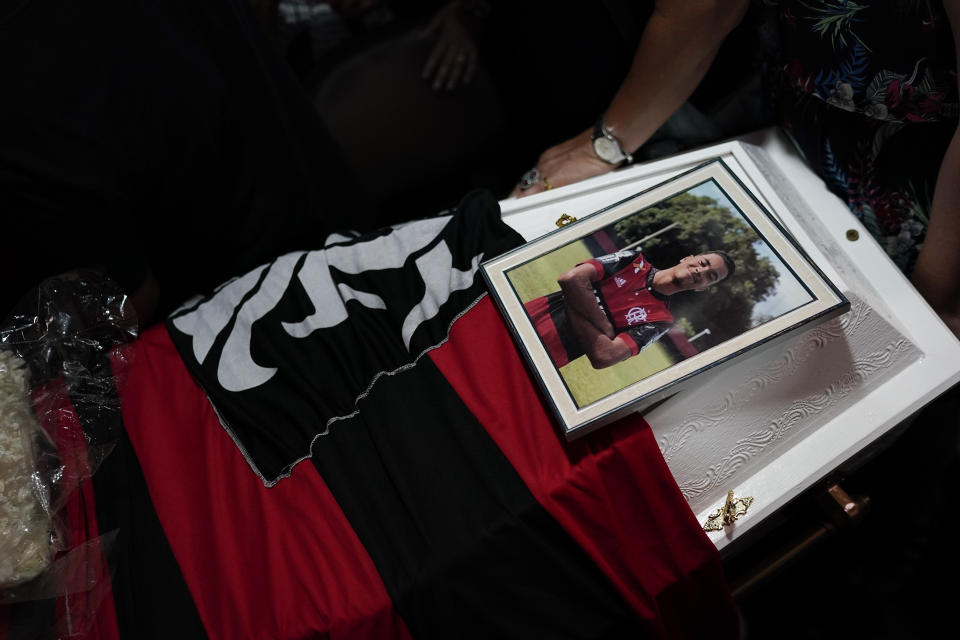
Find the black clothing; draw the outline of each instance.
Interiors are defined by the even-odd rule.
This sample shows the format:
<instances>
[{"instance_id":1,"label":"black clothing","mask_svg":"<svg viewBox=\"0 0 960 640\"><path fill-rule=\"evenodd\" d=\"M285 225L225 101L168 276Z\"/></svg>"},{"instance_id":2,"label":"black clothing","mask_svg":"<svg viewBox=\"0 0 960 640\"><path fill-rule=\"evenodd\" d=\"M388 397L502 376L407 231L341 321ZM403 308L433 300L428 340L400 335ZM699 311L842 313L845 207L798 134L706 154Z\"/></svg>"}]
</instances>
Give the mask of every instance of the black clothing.
<instances>
[{"instance_id":1,"label":"black clothing","mask_svg":"<svg viewBox=\"0 0 960 640\"><path fill-rule=\"evenodd\" d=\"M98 2L26 1L0 17L0 72L5 88L0 104L0 204L6 248L1 267L6 281L0 296L0 316L27 290L45 277L76 267L103 267L130 292L141 283L148 268L153 270L161 289L161 314L192 294L288 250L318 246L329 229L332 213L350 212L350 226L364 226L350 182L307 98L254 22L244 0L106 0Z\"/></svg>"}]
</instances>

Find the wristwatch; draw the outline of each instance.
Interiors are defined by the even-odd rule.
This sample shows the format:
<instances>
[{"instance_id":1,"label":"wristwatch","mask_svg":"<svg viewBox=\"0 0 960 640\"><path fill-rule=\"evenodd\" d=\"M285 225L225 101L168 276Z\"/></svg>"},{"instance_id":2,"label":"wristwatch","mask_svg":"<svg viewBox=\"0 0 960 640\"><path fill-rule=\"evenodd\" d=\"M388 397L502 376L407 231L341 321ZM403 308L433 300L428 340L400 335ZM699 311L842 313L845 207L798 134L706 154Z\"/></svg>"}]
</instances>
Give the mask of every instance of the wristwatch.
<instances>
[{"instance_id":1,"label":"wristwatch","mask_svg":"<svg viewBox=\"0 0 960 640\"><path fill-rule=\"evenodd\" d=\"M606 127L604 123L604 114L602 114L595 124L592 136L592 143L594 151L598 158L610 164L618 165L631 163L633 159L631 154L625 151L620 142Z\"/></svg>"}]
</instances>

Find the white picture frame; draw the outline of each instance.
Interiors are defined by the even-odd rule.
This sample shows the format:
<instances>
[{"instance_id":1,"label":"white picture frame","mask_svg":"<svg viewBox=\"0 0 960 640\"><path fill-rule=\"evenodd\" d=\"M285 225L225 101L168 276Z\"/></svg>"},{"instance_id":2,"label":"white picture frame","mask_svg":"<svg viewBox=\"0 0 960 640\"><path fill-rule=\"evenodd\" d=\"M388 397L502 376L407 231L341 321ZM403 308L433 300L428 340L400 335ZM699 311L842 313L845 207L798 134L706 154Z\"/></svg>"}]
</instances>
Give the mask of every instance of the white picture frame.
<instances>
[{"instance_id":1,"label":"white picture frame","mask_svg":"<svg viewBox=\"0 0 960 640\"><path fill-rule=\"evenodd\" d=\"M613 204L480 265L492 295L567 439L577 438L631 411L642 411L673 394L708 372L715 373L741 355L773 344L849 309L849 302L777 220L719 157ZM679 252L699 255L725 246L679 246L709 236L734 239L743 263L728 280L709 288L707 298L682 304L687 315L656 326L667 328L639 354L601 372L583 355L559 367L551 356L557 343L540 334L529 309L548 295L556 306L559 284L550 281L554 273L600 258L612 266L615 256L637 255L638 248L624 245L623 229L650 229L655 219L661 226L640 241L644 246L633 265L652 263ZM615 334L627 329L604 299L603 290L612 290L607 278L622 280L611 273L594 283L598 304L610 319ZM733 321L710 319L709 309L739 303ZM724 325L711 334L690 325L688 317L707 319L704 323ZM763 283L764 296L751 297L752 283ZM771 301L771 274L776 273L775 299ZM692 208L706 206L704 220ZM678 220L666 224L676 207ZM741 307L751 303L749 319ZM712 231L696 227L710 223Z\"/></svg>"}]
</instances>

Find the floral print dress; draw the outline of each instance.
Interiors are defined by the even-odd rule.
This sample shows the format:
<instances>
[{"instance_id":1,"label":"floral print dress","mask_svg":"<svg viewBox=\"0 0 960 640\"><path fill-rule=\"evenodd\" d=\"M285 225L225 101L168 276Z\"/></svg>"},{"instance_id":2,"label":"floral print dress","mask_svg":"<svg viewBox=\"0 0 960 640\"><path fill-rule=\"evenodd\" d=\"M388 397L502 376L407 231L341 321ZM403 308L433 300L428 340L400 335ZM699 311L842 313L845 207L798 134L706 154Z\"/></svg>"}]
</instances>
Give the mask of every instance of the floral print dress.
<instances>
[{"instance_id":1,"label":"floral print dress","mask_svg":"<svg viewBox=\"0 0 960 640\"><path fill-rule=\"evenodd\" d=\"M778 61L768 78L777 117L811 165L835 193L841 197L904 272L911 272L925 235L939 164L957 125L958 105L955 54L951 29L940 2L922 0L849 1L845 0L799 0L776 2L779 42Z\"/></svg>"}]
</instances>

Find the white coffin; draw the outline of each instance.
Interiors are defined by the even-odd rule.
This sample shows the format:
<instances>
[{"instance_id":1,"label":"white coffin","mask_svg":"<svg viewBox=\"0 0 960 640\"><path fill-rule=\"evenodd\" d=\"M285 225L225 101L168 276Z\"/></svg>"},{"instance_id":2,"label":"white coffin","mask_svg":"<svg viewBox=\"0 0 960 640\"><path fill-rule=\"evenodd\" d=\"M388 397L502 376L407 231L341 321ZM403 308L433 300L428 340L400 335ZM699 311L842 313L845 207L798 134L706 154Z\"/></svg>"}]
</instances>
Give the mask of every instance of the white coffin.
<instances>
[{"instance_id":1,"label":"white coffin","mask_svg":"<svg viewBox=\"0 0 960 640\"><path fill-rule=\"evenodd\" d=\"M851 311L796 338L786 345L751 356L677 395L645 414L675 479L701 523L722 504L728 490L755 499L747 514L723 531L709 534L721 551L788 502L960 380L960 344L851 213L804 164L780 130L768 129L738 139L630 168L525 198L501 201L504 220L530 241L556 228L556 220L564 213L577 217L589 214L712 158L721 157L769 209L788 212L779 221L794 235L813 260L851 301Z\"/></svg>"}]
</instances>

